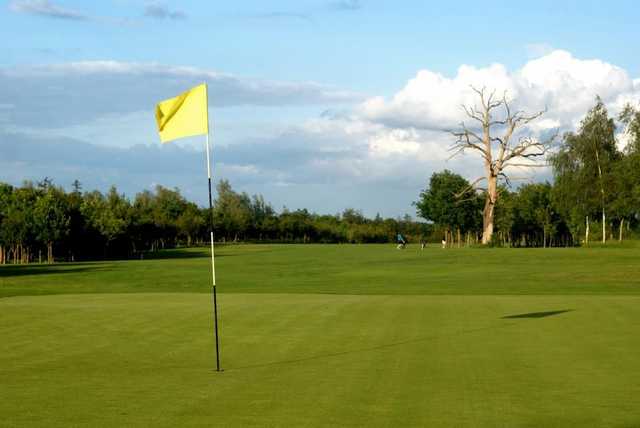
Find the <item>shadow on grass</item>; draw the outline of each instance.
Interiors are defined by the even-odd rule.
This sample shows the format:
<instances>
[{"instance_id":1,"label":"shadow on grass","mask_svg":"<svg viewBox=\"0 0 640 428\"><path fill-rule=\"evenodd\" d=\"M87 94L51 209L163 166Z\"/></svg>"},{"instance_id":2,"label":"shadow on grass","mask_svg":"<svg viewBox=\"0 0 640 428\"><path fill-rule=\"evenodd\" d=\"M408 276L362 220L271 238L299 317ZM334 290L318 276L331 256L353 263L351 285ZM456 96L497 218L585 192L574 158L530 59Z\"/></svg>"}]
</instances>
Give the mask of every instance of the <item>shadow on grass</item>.
<instances>
[{"instance_id":1,"label":"shadow on grass","mask_svg":"<svg viewBox=\"0 0 640 428\"><path fill-rule=\"evenodd\" d=\"M143 260L181 259L208 258L211 256L210 247L192 247L188 248L167 249L155 251L156 252L147 251L143 253ZM227 253L224 254L216 253L215 257L218 258L246 255L247 254L251 255L253 252L247 252L246 254L242 253L229 254ZM220 244L216 243L215 248L218 250L233 244ZM134 257L130 260L137 260L139 257Z\"/></svg>"},{"instance_id":2,"label":"shadow on grass","mask_svg":"<svg viewBox=\"0 0 640 428\"><path fill-rule=\"evenodd\" d=\"M0 278L7 277L54 274L75 274L79 273L103 271L109 269L102 265L80 265L61 264L57 265L8 265L0 266Z\"/></svg>"},{"instance_id":3,"label":"shadow on grass","mask_svg":"<svg viewBox=\"0 0 640 428\"><path fill-rule=\"evenodd\" d=\"M550 311L540 312L536 312L520 314L504 316L503 315L502 319L509 319L532 318L542 318L556 315L573 311L572 309L567 309L563 310Z\"/></svg>"},{"instance_id":4,"label":"shadow on grass","mask_svg":"<svg viewBox=\"0 0 640 428\"><path fill-rule=\"evenodd\" d=\"M425 336L369 347L315 355L285 360L254 364L237 367L230 367L227 371L260 368L272 366L285 365L325 359L329 358L388 349L409 344L439 340L444 336L436 334ZM492 330L497 330L520 325L519 323L509 323L507 324L499 324L459 331L459 332L447 335L448 339L454 336L461 336L478 332ZM558 311L537 312L513 315L502 317L502 319L533 318L541 318L560 314L573 311L573 309L557 310Z\"/></svg>"},{"instance_id":5,"label":"shadow on grass","mask_svg":"<svg viewBox=\"0 0 640 428\"><path fill-rule=\"evenodd\" d=\"M444 336L436 334L425 336L374 346L331 353L319 354L305 357L295 358L285 360L268 362L237 367L231 367L225 370L238 370L260 368L272 366L285 365L342 356L354 354L358 354L387 349L409 344L439 340ZM495 330L517 325L516 323L495 325L464 330L452 334L448 334L447 337L460 336L472 333L489 330Z\"/></svg>"},{"instance_id":6,"label":"shadow on grass","mask_svg":"<svg viewBox=\"0 0 640 428\"><path fill-rule=\"evenodd\" d=\"M154 252L145 252L143 256L143 260L173 259L183 259L200 258L211 257L208 248L191 248L189 249L171 249L161 250Z\"/></svg>"}]
</instances>

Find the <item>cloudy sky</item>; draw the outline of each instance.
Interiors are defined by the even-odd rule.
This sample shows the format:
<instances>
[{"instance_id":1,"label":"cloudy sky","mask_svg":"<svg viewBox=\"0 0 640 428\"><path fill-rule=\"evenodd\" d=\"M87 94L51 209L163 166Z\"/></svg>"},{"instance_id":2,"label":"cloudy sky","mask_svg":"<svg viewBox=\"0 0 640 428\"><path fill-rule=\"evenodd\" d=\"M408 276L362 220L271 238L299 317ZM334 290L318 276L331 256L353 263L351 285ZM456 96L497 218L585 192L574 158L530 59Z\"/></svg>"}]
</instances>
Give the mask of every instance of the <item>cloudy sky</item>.
<instances>
[{"instance_id":1,"label":"cloudy sky","mask_svg":"<svg viewBox=\"0 0 640 428\"><path fill-rule=\"evenodd\" d=\"M627 102L640 104L639 8L635 2L440 2L352 0L199 2L189 1L107 0L96 2L73 0L12 0L0 3L0 179L14 184L49 177L66 188L76 178L88 189L105 189L114 184L129 196L157 184L180 188L187 197L202 204L206 199L206 179L202 137L161 146L155 130L153 105L203 81L209 83L215 178L228 178L236 190L263 194L277 209L305 207L320 213L334 213L353 206L368 215L395 216L415 212L411 205L433 172L448 168L472 180L482 171L474 153L449 160L451 136L446 133L463 119L461 105L475 103L470 85L507 92L514 105L531 112L547 108L547 113L525 132L539 136L575 128L598 94L614 114ZM550 174L543 169L536 173L518 171L513 173L525 180L542 180Z\"/></svg>"}]
</instances>

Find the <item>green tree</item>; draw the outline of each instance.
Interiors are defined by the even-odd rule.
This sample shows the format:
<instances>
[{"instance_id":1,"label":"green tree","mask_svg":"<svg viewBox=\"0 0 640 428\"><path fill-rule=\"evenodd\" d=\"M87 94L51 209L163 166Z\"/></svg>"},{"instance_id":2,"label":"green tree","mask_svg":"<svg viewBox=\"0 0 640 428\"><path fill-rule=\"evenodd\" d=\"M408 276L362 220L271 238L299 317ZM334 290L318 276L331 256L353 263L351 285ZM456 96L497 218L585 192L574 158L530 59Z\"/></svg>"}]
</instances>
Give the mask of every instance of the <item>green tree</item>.
<instances>
[{"instance_id":1,"label":"green tree","mask_svg":"<svg viewBox=\"0 0 640 428\"><path fill-rule=\"evenodd\" d=\"M112 186L106 196L97 191L87 193L84 198L81 209L89 224L95 228L100 233L104 240L104 249L103 253L106 257L109 254L110 246L119 238L124 236L130 223L130 205L128 200L124 196L119 194L114 186Z\"/></svg>"},{"instance_id":2,"label":"green tree","mask_svg":"<svg viewBox=\"0 0 640 428\"><path fill-rule=\"evenodd\" d=\"M633 153L635 154L640 153L640 108L633 107L631 104L626 104L623 109L618 118L625 128L625 132L629 138L629 142L626 148L627 153Z\"/></svg>"},{"instance_id":3,"label":"green tree","mask_svg":"<svg viewBox=\"0 0 640 428\"><path fill-rule=\"evenodd\" d=\"M623 153L623 160L617 164L614 172L615 180L616 197L612 204L612 211L616 214L619 219L619 240L623 240L623 232L625 221L628 228L631 222L636 221L640 215L640 109L632 107L630 104L626 104L618 118L621 123L624 127L624 135L628 138L626 147Z\"/></svg>"},{"instance_id":4,"label":"green tree","mask_svg":"<svg viewBox=\"0 0 640 428\"><path fill-rule=\"evenodd\" d=\"M265 201L262 195L253 195L251 203L252 231L255 237L260 241L265 237L271 236L276 230L275 224L277 221L273 207Z\"/></svg>"},{"instance_id":5,"label":"green tree","mask_svg":"<svg viewBox=\"0 0 640 428\"><path fill-rule=\"evenodd\" d=\"M0 264L5 264L7 261L7 254L8 246L10 245L9 234L6 232L9 226L4 224L9 212L9 208L13 202L13 194L14 190L12 186L0 182Z\"/></svg>"},{"instance_id":6,"label":"green tree","mask_svg":"<svg viewBox=\"0 0 640 428\"><path fill-rule=\"evenodd\" d=\"M252 218L252 207L250 198L246 193L240 194L234 192L228 180L221 180L216 187L218 196L214 206L214 222L216 226L216 231L222 233L224 237L229 238L233 237L233 241L237 241L243 236L250 226Z\"/></svg>"},{"instance_id":7,"label":"green tree","mask_svg":"<svg viewBox=\"0 0 640 428\"><path fill-rule=\"evenodd\" d=\"M176 224L178 235L186 240L187 246L191 246L194 240L197 236L202 235L202 233L206 227L208 218L194 203L188 203L182 211L176 220Z\"/></svg>"},{"instance_id":8,"label":"green tree","mask_svg":"<svg viewBox=\"0 0 640 428\"><path fill-rule=\"evenodd\" d=\"M449 233L458 228L461 232L474 231L478 228L481 215L481 207L482 201L480 196L474 193L470 195L466 192L470 189L470 183L460 175L444 170L431 176L428 187L420 193L419 201L414 202L418 216L445 228Z\"/></svg>"},{"instance_id":9,"label":"green tree","mask_svg":"<svg viewBox=\"0 0 640 428\"><path fill-rule=\"evenodd\" d=\"M70 211L69 202L63 190L49 184L44 187L43 192L36 201L34 208L34 222L37 232L37 237L39 241L46 245L47 253L47 263L54 263L54 244L58 243L67 237L70 231Z\"/></svg>"},{"instance_id":10,"label":"green tree","mask_svg":"<svg viewBox=\"0 0 640 428\"><path fill-rule=\"evenodd\" d=\"M94 245L95 237L87 227L84 217L81 210L83 200L82 189L82 185L77 179L72 184L72 191L66 195L69 220L69 228L67 236L66 245L71 261L75 261L77 255L81 254L86 255L90 252L90 248Z\"/></svg>"},{"instance_id":11,"label":"green tree","mask_svg":"<svg viewBox=\"0 0 640 428\"><path fill-rule=\"evenodd\" d=\"M551 185L548 183L537 183L523 186L518 190L517 198L518 216L520 220L521 233L527 237L531 245L540 245L539 241L541 234L543 248L547 246L551 237L555 234L557 218L551 202Z\"/></svg>"},{"instance_id":12,"label":"green tree","mask_svg":"<svg viewBox=\"0 0 640 428\"><path fill-rule=\"evenodd\" d=\"M160 242L160 247L163 248L175 245L178 232L178 220L187 208L188 204L186 200L180 193L178 189L169 189L159 185L155 189L155 193L152 206L153 218L154 224L156 228L156 235Z\"/></svg>"},{"instance_id":13,"label":"green tree","mask_svg":"<svg viewBox=\"0 0 640 428\"><path fill-rule=\"evenodd\" d=\"M571 219L575 230L579 229L578 225L582 219L586 219L585 228L585 242L588 243L588 218L599 211L602 225L602 241L606 243L606 211L616 196L615 188L614 167L621 157L616 145L614 120L610 118L602 100L598 97L595 105L583 120L577 133L566 133L559 151L549 158L554 170L556 198L559 207L563 210L566 217Z\"/></svg>"},{"instance_id":14,"label":"green tree","mask_svg":"<svg viewBox=\"0 0 640 428\"><path fill-rule=\"evenodd\" d=\"M7 205L3 209L2 227L0 229L0 242L3 242L6 247L4 259L11 259L15 263L28 263L32 258L32 249L37 244L36 235L36 228L34 222L34 207L38 198L38 192L30 182L25 182L22 187L14 189L12 193L5 196Z\"/></svg>"}]
</instances>

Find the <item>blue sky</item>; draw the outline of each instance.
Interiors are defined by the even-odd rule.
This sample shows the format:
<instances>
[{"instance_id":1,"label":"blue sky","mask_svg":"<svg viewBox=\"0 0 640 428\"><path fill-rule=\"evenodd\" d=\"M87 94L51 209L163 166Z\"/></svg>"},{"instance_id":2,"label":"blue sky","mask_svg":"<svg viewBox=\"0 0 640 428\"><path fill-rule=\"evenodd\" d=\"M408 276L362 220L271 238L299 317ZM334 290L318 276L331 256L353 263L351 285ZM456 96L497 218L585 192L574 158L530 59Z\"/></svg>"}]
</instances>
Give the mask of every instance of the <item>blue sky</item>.
<instances>
[{"instance_id":1,"label":"blue sky","mask_svg":"<svg viewBox=\"0 0 640 428\"><path fill-rule=\"evenodd\" d=\"M153 103L204 79L210 84L217 178L229 178L236 189L262 194L277 207L303 208L332 213L348 207L360 208L367 214L399 215L413 212L411 205L433 171L449 168L471 179L480 169L472 155L447 161L446 148L451 141L441 128L456 125L459 104L473 101L464 93L470 83L509 91L515 102L530 110L547 107L546 122L528 132L539 133L548 128L574 129L596 94L602 96L613 113L624 103L640 101L640 58L638 51L640 8L633 2L438 2L397 2L360 0L223 2L107 0L99 2L60 0L12 0L0 7L0 180L14 182L48 176L66 187L77 177L88 188L116 185L130 196L155 184L180 187L190 198L203 203L198 139L160 147L153 129ZM161 171L144 163L151 158ZM167 172L174 161L177 171Z\"/></svg>"}]
</instances>

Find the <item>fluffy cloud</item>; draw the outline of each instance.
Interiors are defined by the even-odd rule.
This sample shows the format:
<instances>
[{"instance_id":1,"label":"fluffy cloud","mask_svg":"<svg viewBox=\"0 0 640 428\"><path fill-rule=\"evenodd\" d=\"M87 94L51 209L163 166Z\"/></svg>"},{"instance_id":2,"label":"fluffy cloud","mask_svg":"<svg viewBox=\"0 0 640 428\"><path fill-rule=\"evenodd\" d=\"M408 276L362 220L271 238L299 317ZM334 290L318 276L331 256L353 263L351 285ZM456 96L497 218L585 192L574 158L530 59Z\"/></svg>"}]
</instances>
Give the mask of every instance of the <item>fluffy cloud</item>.
<instances>
[{"instance_id":1,"label":"fluffy cloud","mask_svg":"<svg viewBox=\"0 0 640 428\"><path fill-rule=\"evenodd\" d=\"M396 128L439 129L454 129L465 118L461 105L476 105L477 97L472 88L486 88L488 92L495 91L501 96L504 92L514 102L514 107L532 112L547 109L544 119L533 124L539 130L544 127L574 128L582 116L593 104L596 96L600 96L615 114L624 103L640 99L640 86L620 67L598 60L580 60L565 51L557 50L541 57L530 61L517 71L510 72L500 63L481 68L462 64L455 76L451 78L430 70L422 70L400 91L390 99L372 98L363 103L360 108L360 115L372 121Z\"/></svg>"},{"instance_id":2,"label":"fluffy cloud","mask_svg":"<svg viewBox=\"0 0 640 428\"><path fill-rule=\"evenodd\" d=\"M374 97L363 100L359 95L314 83L276 82L246 79L201 69L112 62L89 62L0 70L0 122L3 127L41 127L40 131L0 135L0 180L18 182L23 178L41 178L47 174L63 184L78 178L90 187L105 188L115 183L130 195L155 183L183 188L187 196L202 202L202 152L187 147L132 144L155 141L152 117L148 108L160 99L206 79L216 106L224 105L226 112L252 105L233 119L248 129L268 109L282 125L265 132L225 135L225 118L218 113L216 124L215 176L229 178L236 187L251 193L261 192L278 207L306 207L322 212L334 212L350 206L363 208L367 214L395 215L413 211L410 205L433 172L447 168L473 179L482 173L482 166L474 154L449 160L452 137L443 130L454 128L465 118L461 105L472 105L478 101L470 85L508 93L516 108L532 111L548 108L547 113L526 130L536 135L557 129L574 129L599 94L614 115L625 102L640 103L640 79L632 79L625 70L599 60L581 60L564 51L554 51L512 72L499 63L480 68L463 64L452 78L431 70L420 70L402 89L390 98ZM106 129L114 125L113 138L127 139L131 144L108 145ZM300 113L306 104L329 109L322 114ZM548 171L541 171L536 178L548 178ZM100 138L91 132L105 129Z\"/></svg>"},{"instance_id":3,"label":"fluffy cloud","mask_svg":"<svg viewBox=\"0 0 640 428\"><path fill-rule=\"evenodd\" d=\"M471 179L482 174L481 165L474 153L450 160L449 146L454 140L445 130L456 129L461 121L467 120L462 107L477 104L478 98L472 87L486 88L487 92L506 93L514 108L532 112L548 109L544 116L530 124L523 132L541 138L550 132L575 129L586 112L593 106L596 96L600 96L609 107L611 114L615 115L626 102L640 104L640 87L638 79L633 80L624 69L602 61L577 59L566 51L553 51L547 55L530 61L518 70L511 72L499 63L485 67L461 66L455 76L451 78L430 70L422 70L391 98L373 97L365 101L346 114L326 114L323 118L308 122L305 128L309 134L330 136L353 150L328 162L317 156L310 168L360 183L381 183L387 180L398 180L415 189L434 170L449 168ZM550 178L550 172L547 168L533 171L526 168L514 172L517 178L530 180Z\"/></svg>"},{"instance_id":4,"label":"fluffy cloud","mask_svg":"<svg viewBox=\"0 0 640 428\"><path fill-rule=\"evenodd\" d=\"M449 129L457 123L460 118L461 106L472 104L476 101L476 94L471 90L471 86L479 87L497 88L508 90L512 95L517 95L517 89L505 67L499 64L494 64L486 68L480 68L464 65L459 68L456 77L452 79L435 72L427 70L422 70L388 101L380 97L373 98L365 102L361 107L361 115L373 121L383 123L392 127L409 127L427 129Z\"/></svg>"}]
</instances>

